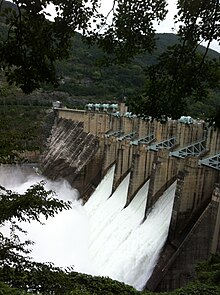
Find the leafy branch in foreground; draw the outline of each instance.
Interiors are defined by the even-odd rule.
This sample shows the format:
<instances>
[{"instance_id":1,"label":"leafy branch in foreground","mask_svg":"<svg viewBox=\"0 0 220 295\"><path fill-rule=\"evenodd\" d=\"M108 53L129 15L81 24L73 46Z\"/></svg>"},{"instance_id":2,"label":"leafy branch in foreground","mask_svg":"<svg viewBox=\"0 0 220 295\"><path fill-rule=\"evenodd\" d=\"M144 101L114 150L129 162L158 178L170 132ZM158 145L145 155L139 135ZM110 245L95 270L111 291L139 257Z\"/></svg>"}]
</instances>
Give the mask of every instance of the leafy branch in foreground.
<instances>
[{"instance_id":1,"label":"leafy branch in foreground","mask_svg":"<svg viewBox=\"0 0 220 295\"><path fill-rule=\"evenodd\" d=\"M54 198L54 193L51 191L45 191L44 186L45 182L41 182L30 187L25 193L21 194L16 193L3 187L0 187L0 227L4 230L8 225L10 234L5 236L1 231L0 236L0 275L1 281L10 285L11 286L26 289L31 288L31 281L34 285L34 279L36 283L38 273L42 273L41 282L36 290L40 289L43 284L43 275L45 275L45 271L51 270L51 273L61 271L49 264L34 263L29 256L31 249L28 247L34 243L28 240L21 242L18 232L26 233L22 230L21 221L30 222L34 220L41 222L40 218L43 216L47 219L49 216L52 217L60 211L71 208L71 203L62 201Z\"/></svg>"},{"instance_id":2,"label":"leafy branch in foreground","mask_svg":"<svg viewBox=\"0 0 220 295\"><path fill-rule=\"evenodd\" d=\"M112 17L109 21L104 19L89 33L89 39L91 43L96 43L105 53L110 54L106 59L118 63L126 62L141 52L147 52L152 53L156 46L155 34L156 30L154 25L164 20L168 11L166 8L167 4L165 0L155 1L156 0L140 1L132 0L128 1L120 0L112 2L114 3L111 11Z\"/></svg>"},{"instance_id":3,"label":"leafy branch in foreground","mask_svg":"<svg viewBox=\"0 0 220 295\"><path fill-rule=\"evenodd\" d=\"M85 30L89 23L90 18L95 13L97 5L96 0L89 1L91 5L86 4L87 1L75 1L39 0L35 1L19 0L21 1L13 0L13 6L6 7L1 4L7 1L0 1L0 20L5 30L4 34L0 35L0 63L1 67L5 72L9 85L14 83L22 89L24 93L30 93L35 89L40 87L42 82L50 83L55 86L58 85L58 79L54 65L55 61L63 59L68 56L72 38L76 30ZM45 10L48 4L55 4L56 16L52 22L48 20L49 13Z\"/></svg>"},{"instance_id":4,"label":"leafy branch in foreground","mask_svg":"<svg viewBox=\"0 0 220 295\"><path fill-rule=\"evenodd\" d=\"M207 57L208 53L208 48L213 40L220 42L220 33L219 29L220 19L220 5L218 0L205 1L207 0L198 1L194 0L190 1L180 0L177 3L177 13L175 17L175 22L179 25L178 34L180 39L180 43L170 48L160 56L157 64L148 68L147 75L146 92L144 96L144 105L145 109L144 113L161 120L164 115L176 119L185 114L186 116L188 109L187 100L196 101L204 101L209 95L210 89L220 89L220 60L211 60ZM217 127L220 127L218 116L219 111L210 116ZM198 53L198 47L201 42L207 42L206 50L202 53ZM143 111L143 104L140 109Z\"/></svg>"},{"instance_id":5,"label":"leafy branch in foreground","mask_svg":"<svg viewBox=\"0 0 220 295\"><path fill-rule=\"evenodd\" d=\"M5 189L5 188L0 186L0 224L2 224L6 221L12 221L12 218L17 218L18 221L28 221L35 220L40 221L39 217L42 213L47 219L49 216L54 217L56 213L65 209L70 209L70 203L54 198L54 192L50 190L46 191L44 188L45 181L41 181L40 183L33 185L23 194L19 194L10 190Z\"/></svg>"},{"instance_id":6,"label":"leafy branch in foreground","mask_svg":"<svg viewBox=\"0 0 220 295\"><path fill-rule=\"evenodd\" d=\"M169 117L176 119L183 115L187 115L188 109L190 107L187 103L188 98L195 102L198 101L203 101L208 98L210 89L220 89L220 62L216 60L211 60L207 58L203 61L203 54L193 51L193 47L186 45L184 47L180 44L171 47L159 57L158 63L149 67L146 71L146 83L145 92L140 99L131 101L130 104L132 111L143 116L150 116L159 120Z\"/></svg>"},{"instance_id":7,"label":"leafy branch in foreground","mask_svg":"<svg viewBox=\"0 0 220 295\"><path fill-rule=\"evenodd\" d=\"M101 0L84 0L80 1L72 0L39 0L35 1L19 0L12 0L13 5L3 6L7 1L0 1L0 24L2 24L3 32L0 36L0 65L4 72L10 85L14 84L22 89L24 93L31 93L34 89L39 88L43 82L57 86L59 82L55 67L55 62L60 60L65 59L69 56L72 39L76 31L80 31L90 43L95 43L106 52L114 55L114 60L126 60L138 53L145 51L152 52L155 47L155 33L154 22L158 23L164 19L167 13L165 0L135 1L115 0L111 11L113 15L111 21L106 17L101 14L99 9L103 1ZM51 22L47 17L51 16L45 9L50 4L54 5L56 13L54 18Z\"/></svg>"}]
</instances>

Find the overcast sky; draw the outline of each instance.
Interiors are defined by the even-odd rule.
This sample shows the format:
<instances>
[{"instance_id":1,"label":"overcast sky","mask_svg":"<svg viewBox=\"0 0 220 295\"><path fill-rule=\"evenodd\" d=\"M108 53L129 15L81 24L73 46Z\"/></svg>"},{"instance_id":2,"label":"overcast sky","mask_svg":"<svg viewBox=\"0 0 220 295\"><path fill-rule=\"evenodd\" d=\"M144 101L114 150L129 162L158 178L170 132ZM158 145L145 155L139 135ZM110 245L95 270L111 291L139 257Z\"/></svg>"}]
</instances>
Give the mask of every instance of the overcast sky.
<instances>
[{"instance_id":1,"label":"overcast sky","mask_svg":"<svg viewBox=\"0 0 220 295\"><path fill-rule=\"evenodd\" d=\"M169 11L166 17L166 20L163 22L158 26L156 25L157 32L160 33L168 33L173 32L171 33L176 33L175 29L176 29L175 26L173 18L177 10L176 9L176 1L174 0L168 0L168 7L167 7ZM102 0L102 9L103 13L107 13L111 10L112 6L113 0ZM215 50L219 52L220 52L220 47L217 41L216 42L212 42L212 43L210 47ZM171 29L173 29L174 27L174 30Z\"/></svg>"},{"instance_id":2,"label":"overcast sky","mask_svg":"<svg viewBox=\"0 0 220 295\"><path fill-rule=\"evenodd\" d=\"M158 28L158 32L165 32L165 30L168 31L168 30L171 31L171 29L174 25L173 18L174 13L175 15L176 9L176 1L170 0L169 0L168 9L169 11L167 15L167 20L159 27ZM102 11L105 13L111 10L112 6L113 0L102 0Z\"/></svg>"},{"instance_id":3,"label":"overcast sky","mask_svg":"<svg viewBox=\"0 0 220 295\"><path fill-rule=\"evenodd\" d=\"M167 15L166 20L163 22L158 26L156 25L157 32L160 33L171 33L169 32L175 33L176 31L175 25L173 19L174 14L175 16L176 10L176 1L172 0L168 0L168 7L167 7L169 11ZM112 7L113 0L102 0L102 5L101 10L104 15L108 14ZM220 47L218 43L219 42L212 42L211 46L210 47L215 50L219 52L220 52ZM50 10L51 12L52 14L52 10ZM175 28L174 29L174 30L171 29Z\"/></svg>"}]
</instances>

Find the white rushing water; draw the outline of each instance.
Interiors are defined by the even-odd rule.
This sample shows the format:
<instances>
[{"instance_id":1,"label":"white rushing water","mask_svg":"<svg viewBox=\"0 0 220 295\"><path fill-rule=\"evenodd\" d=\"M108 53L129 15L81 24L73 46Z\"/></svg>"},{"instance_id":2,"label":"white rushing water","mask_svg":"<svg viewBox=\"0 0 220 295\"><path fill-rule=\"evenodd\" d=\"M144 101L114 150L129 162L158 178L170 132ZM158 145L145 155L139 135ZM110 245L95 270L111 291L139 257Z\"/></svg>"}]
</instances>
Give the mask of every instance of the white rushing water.
<instances>
[{"instance_id":1,"label":"white rushing water","mask_svg":"<svg viewBox=\"0 0 220 295\"><path fill-rule=\"evenodd\" d=\"M148 215L143 223L149 182L146 182L129 205L125 207L130 177L129 173L112 195L112 187L114 175L114 168L113 166L101 182L87 203L83 207L78 199L77 191L72 189L66 181L53 182L47 181L46 188L55 190L59 198L72 201L72 209L59 213L53 218L48 219L43 226L36 222L22 226L28 230L28 238L36 242L33 248L32 255L36 261L53 262L55 265L65 267L73 265L76 271L96 275L107 276L130 285L141 291L151 274L167 237L172 210L176 184L174 183L163 195L157 202ZM25 173L18 169L12 169L0 167L0 184L8 188L22 193L31 185L39 181L43 178L32 173Z\"/></svg>"},{"instance_id":2,"label":"white rushing water","mask_svg":"<svg viewBox=\"0 0 220 295\"><path fill-rule=\"evenodd\" d=\"M71 187L65 180L54 182L47 180L45 188L56 192L57 198L64 200L70 200L72 203L72 209L63 211L58 214L53 218L41 219L46 225L42 225L35 221L30 223L22 223L22 228L28 231L27 238L35 242L31 255L35 261L42 262L52 262L57 266L65 267L74 265L76 271L89 273L92 271L90 267L88 250L89 228L88 219L85 210L78 200L78 192ZM42 180L46 180L41 176L37 175L31 170L27 171L19 168L1 167L0 165L0 184L11 190L21 193L25 192L30 186Z\"/></svg>"}]
</instances>

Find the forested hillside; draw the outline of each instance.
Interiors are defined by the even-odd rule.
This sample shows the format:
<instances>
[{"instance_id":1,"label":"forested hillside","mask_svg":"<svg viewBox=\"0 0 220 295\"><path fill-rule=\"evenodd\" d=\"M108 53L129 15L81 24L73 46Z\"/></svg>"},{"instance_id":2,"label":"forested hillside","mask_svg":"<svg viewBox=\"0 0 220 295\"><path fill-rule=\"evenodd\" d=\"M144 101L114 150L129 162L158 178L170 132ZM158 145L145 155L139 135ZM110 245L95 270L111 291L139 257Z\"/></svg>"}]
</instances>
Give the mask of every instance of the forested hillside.
<instances>
[{"instance_id":1,"label":"forested hillside","mask_svg":"<svg viewBox=\"0 0 220 295\"><path fill-rule=\"evenodd\" d=\"M90 47L82 41L81 36L82 35L76 34L72 45L71 55L68 60L60 62L57 66L58 72L62 78L59 86L57 90L65 92L74 97L96 100L121 100L125 97L135 97L143 91L145 84L145 71L146 67L156 62L159 55L166 50L168 46L172 46L178 42L177 35L170 33L156 34L157 46L153 54L145 54L138 56L128 64L116 65L100 65L103 59L103 52L94 46ZM216 52L210 49L209 54L210 58L219 58L220 55ZM201 46L199 50L204 51L204 47Z\"/></svg>"},{"instance_id":2,"label":"forested hillside","mask_svg":"<svg viewBox=\"0 0 220 295\"><path fill-rule=\"evenodd\" d=\"M67 92L71 95L90 98L95 98L100 100L111 99L121 100L125 96L133 96L138 94L144 89L145 79L144 71L146 66L156 62L157 58L168 46L176 43L178 38L173 34L158 34L157 49L153 55L146 54L136 57L131 63L124 65L99 65L103 60L103 53L97 48L95 46L89 47L83 42L80 35L78 33L73 40L73 44L70 58L66 61L60 62L57 67L59 72L63 78L61 84L58 88L59 90Z\"/></svg>"},{"instance_id":3,"label":"forested hillside","mask_svg":"<svg viewBox=\"0 0 220 295\"><path fill-rule=\"evenodd\" d=\"M145 71L146 67L157 62L159 55L165 51L168 46L172 46L178 42L177 36L171 33L157 34L156 48L152 55L148 54L143 54L136 57L129 63L118 65L103 65L103 58L104 56L100 48L99 50L95 45L89 47L82 39L81 34L75 33L72 43L70 56L67 60L63 60L57 63L57 72L60 77L59 86L55 89L49 85L42 85L42 90L48 93L48 97L49 101L53 100L57 98L62 101L66 106L73 107L81 107L89 101L120 101L125 99L123 98L133 99L143 92L145 85ZM0 100L11 92L12 88L7 85L1 78L0 91ZM0 27L0 39L6 38L7 34L5 24ZM218 59L220 55L213 50L209 50L209 57ZM29 100L36 100L36 93L26 98ZM204 51L204 47L200 46L199 50ZM18 91L19 97L23 96ZM5 1L10 6L10 2ZM17 91L13 92L17 95ZM52 98L50 93L53 93Z\"/></svg>"},{"instance_id":4,"label":"forested hillside","mask_svg":"<svg viewBox=\"0 0 220 295\"><path fill-rule=\"evenodd\" d=\"M50 72L50 65L46 70L47 62L41 64L42 58L38 56L34 48L40 43L34 41L42 35L35 37L33 32L27 43L22 45L24 51L30 44L35 57L39 61L35 63L35 58L30 59L30 64L39 70L44 79L39 81L37 76L30 81L23 79L25 75L20 73L17 78L21 80L18 85L25 84L26 93L31 93L31 89L35 89L41 86L41 89L28 96L25 95L14 86L9 86L4 79L4 75L3 70L0 74L0 104L3 105L13 104L15 100L16 104L41 105L49 104L54 100L58 100L62 101L64 106L82 108L88 101L112 101L119 102L126 99L127 103L133 102L146 89L146 70L148 66L157 63L159 56L169 47L179 43L177 35L170 33L156 34L156 47L152 54L144 54L137 56L129 63L117 65L113 64L107 65L103 63L104 55L102 51L94 45L89 47L82 39L81 35L75 32L71 45L71 50L69 58L64 61L60 56L54 60L61 60L55 64L59 78L59 84L56 89L48 83L51 78L54 82L53 77L54 71ZM197 97L199 103L195 104L194 101L187 101L189 97L184 97L184 104L192 106L189 115L203 117L209 116L209 113L219 105L219 93L214 89L209 97L204 101ZM4 21L7 14L0 14L0 40L4 45L6 38L12 33L8 34L9 26ZM1 1L1 8L8 7L17 10L20 7L8 1ZM20 53L18 49L18 56L10 56L13 47L7 47L5 59L9 55L9 61L14 58L17 62ZM211 58L219 59L220 54L210 49L208 55ZM199 46L199 51L205 52L205 47ZM38 84L29 86L28 82L34 81ZM31 70L27 77L34 75L34 71ZM28 50L25 54L20 56L22 61L22 56L28 56ZM45 60L47 60L54 54L49 54ZM47 71L51 73L52 77L47 76ZM159 101L165 95L160 95ZM46 20L46 24L53 23ZM4 60L3 58L2 70L4 66ZM38 29L34 32L38 35ZM47 84L41 83L46 80ZM13 78L10 82L13 84ZM158 95L158 89L155 94ZM28 69L32 69L31 65ZM40 48L37 53L40 53ZM23 63L26 65L27 61Z\"/></svg>"}]
</instances>

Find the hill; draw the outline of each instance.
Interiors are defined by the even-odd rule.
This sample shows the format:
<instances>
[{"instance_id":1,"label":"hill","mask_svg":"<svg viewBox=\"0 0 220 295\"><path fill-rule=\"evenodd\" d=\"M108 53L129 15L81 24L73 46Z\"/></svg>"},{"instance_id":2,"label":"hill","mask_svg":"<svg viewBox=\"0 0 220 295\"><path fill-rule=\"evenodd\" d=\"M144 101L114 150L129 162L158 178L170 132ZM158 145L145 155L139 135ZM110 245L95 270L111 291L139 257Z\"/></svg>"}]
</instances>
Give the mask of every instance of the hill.
<instances>
[{"instance_id":1,"label":"hill","mask_svg":"<svg viewBox=\"0 0 220 295\"><path fill-rule=\"evenodd\" d=\"M8 86L3 77L3 73L0 73L0 104L12 104L11 99L14 101L16 95L16 103L25 104L30 104L32 103L40 105L46 101L50 102L54 100L60 100L68 107L75 107L80 108L90 101L113 101L117 102L122 101L126 97L131 99L137 96L143 92L145 85L145 70L147 66L156 63L158 56L166 50L168 46L172 46L178 42L177 35L170 33L156 34L156 49L152 55L148 54L143 54L136 57L128 64L118 65L100 66L100 61L103 57L102 51L95 46L89 46L83 42L82 37L78 32L72 40L71 52L70 57L66 60L61 61L56 63L57 71L61 78L58 88L56 89L49 85L42 85L41 92L37 91L28 96L24 95L14 87ZM7 37L7 27L2 23L0 26L0 41ZM219 58L220 54L212 50L209 50L209 58ZM13 7L12 3L4 0L2 4L8 7ZM200 45L200 50L204 52L205 48ZM44 97L42 102L42 92Z\"/></svg>"},{"instance_id":2,"label":"hill","mask_svg":"<svg viewBox=\"0 0 220 295\"><path fill-rule=\"evenodd\" d=\"M101 100L120 101L127 97L132 98L143 92L145 84L145 70L147 66L156 63L159 55L163 53L167 48L179 42L177 35L170 33L156 34L156 48L152 54L143 54L136 57L129 63L121 65L100 66L100 61L103 57L103 52L95 46L89 46L82 40L82 36L76 32L72 42L70 57L66 60L57 62L57 71L61 78L60 80L60 84L56 91L61 92L61 101L64 93L69 97L64 99L65 104L71 106L79 100L83 103L92 100ZM4 23L4 16L0 16L0 41L4 41L7 36L7 27ZM3 0L1 3L1 12L5 8L12 8L16 10L16 6L11 2ZM220 54L212 50L209 50L209 58L219 58ZM42 85L42 89L45 91L51 92L55 90L47 85ZM200 45L199 50L204 53L205 48Z\"/></svg>"},{"instance_id":3,"label":"hill","mask_svg":"<svg viewBox=\"0 0 220 295\"><path fill-rule=\"evenodd\" d=\"M147 66L156 63L158 56L165 51L168 46L172 46L178 42L178 39L176 35L171 33L166 33L162 34L156 34L156 49L152 55L148 54L143 54L134 58L134 60L129 64L123 65L99 66L99 61L103 55L100 49L94 46L89 48L82 40L81 36L77 33L73 41L70 58L57 64L58 73L62 76L62 79L60 85L57 90L65 92L74 97L79 97L88 100L115 100L115 98L120 101L125 97L130 97L135 96L142 92L145 84L145 70ZM213 50L209 50L209 58L219 58L220 54ZM205 48L201 46L200 47L201 52L204 52Z\"/></svg>"}]
</instances>

